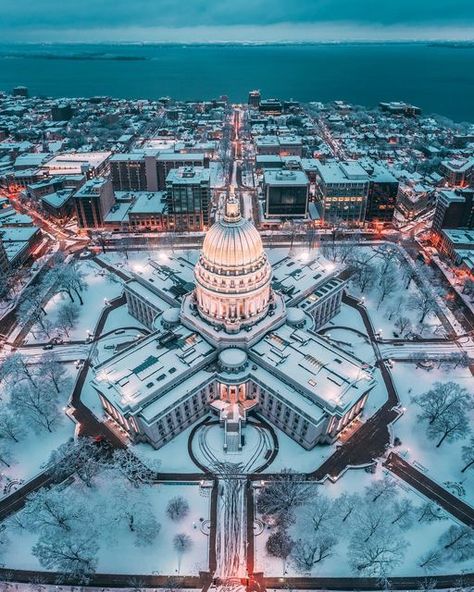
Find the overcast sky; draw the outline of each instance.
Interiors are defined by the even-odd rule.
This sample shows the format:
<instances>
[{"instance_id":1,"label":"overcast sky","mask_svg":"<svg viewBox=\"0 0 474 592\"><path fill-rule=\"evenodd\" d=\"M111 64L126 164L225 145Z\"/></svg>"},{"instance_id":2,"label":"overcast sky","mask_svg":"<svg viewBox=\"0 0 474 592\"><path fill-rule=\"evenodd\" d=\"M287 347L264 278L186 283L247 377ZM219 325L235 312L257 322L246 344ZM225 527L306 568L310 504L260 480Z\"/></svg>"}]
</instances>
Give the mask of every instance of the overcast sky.
<instances>
[{"instance_id":1,"label":"overcast sky","mask_svg":"<svg viewBox=\"0 0 474 592\"><path fill-rule=\"evenodd\" d=\"M231 41L238 40L265 41L296 40L305 41L359 39L411 39L434 38L474 39L474 0L0 0L0 41L140 41Z\"/></svg>"}]
</instances>

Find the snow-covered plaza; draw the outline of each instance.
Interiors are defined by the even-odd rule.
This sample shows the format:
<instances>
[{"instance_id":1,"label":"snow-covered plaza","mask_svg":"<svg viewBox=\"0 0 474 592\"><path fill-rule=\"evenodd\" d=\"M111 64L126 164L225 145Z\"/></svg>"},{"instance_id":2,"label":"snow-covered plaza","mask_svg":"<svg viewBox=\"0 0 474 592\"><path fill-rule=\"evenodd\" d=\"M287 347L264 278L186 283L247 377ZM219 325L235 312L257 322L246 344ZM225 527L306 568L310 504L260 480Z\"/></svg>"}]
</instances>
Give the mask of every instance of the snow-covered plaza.
<instances>
[{"instance_id":1,"label":"snow-covered plaza","mask_svg":"<svg viewBox=\"0 0 474 592\"><path fill-rule=\"evenodd\" d=\"M230 198L223 218L208 231L202 250L107 251L91 258L58 261L45 276L42 294L32 291L1 363L0 436L0 561L8 571L62 574L63 581L92 582L102 574L116 574L122 584L135 577L164 588L172 580L185 588L266 580L269 587L282 587L288 577L299 588L298 578L421 578L473 572L474 441L469 433L473 418L472 342L456 330L441 294L422 264L414 264L399 245L381 241L369 244L336 241L264 250L259 233L240 213L237 202Z\"/></svg>"}]
</instances>

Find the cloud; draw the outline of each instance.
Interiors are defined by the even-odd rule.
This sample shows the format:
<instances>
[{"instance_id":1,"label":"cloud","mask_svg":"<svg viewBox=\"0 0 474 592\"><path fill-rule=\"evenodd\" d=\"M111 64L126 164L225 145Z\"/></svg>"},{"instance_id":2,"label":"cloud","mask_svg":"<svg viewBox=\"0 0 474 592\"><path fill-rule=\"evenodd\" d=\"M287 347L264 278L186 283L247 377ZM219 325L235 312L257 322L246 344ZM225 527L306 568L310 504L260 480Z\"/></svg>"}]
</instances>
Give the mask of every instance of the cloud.
<instances>
[{"instance_id":1,"label":"cloud","mask_svg":"<svg viewBox=\"0 0 474 592\"><path fill-rule=\"evenodd\" d=\"M58 42L145 41L180 42L237 41L314 41L370 39L474 39L474 13L471 0L34 0L0 0L0 39L5 42Z\"/></svg>"},{"instance_id":2,"label":"cloud","mask_svg":"<svg viewBox=\"0 0 474 592\"><path fill-rule=\"evenodd\" d=\"M51 29L59 28L88 29L135 27L165 27L178 28L192 26L254 26L287 23L303 24L329 22L353 22L368 25L406 25L418 23L433 24L461 23L474 25L474 11L470 0L268 0L73 0L0 0L0 30Z\"/></svg>"}]
</instances>

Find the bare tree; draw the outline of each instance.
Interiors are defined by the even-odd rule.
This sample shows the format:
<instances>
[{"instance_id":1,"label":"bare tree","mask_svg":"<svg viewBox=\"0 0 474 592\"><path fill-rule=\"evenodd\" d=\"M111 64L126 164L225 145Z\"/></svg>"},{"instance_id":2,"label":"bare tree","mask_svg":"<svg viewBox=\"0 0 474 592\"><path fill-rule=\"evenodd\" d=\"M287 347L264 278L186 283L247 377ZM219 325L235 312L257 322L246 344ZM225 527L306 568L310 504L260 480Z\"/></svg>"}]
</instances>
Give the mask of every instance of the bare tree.
<instances>
[{"instance_id":1,"label":"bare tree","mask_svg":"<svg viewBox=\"0 0 474 592\"><path fill-rule=\"evenodd\" d=\"M41 535L38 541L34 546L32 550L33 554L37 557L41 565L50 570L58 571L65 574L66 580L70 580L76 582L87 583L91 575L95 572L97 564L97 555L99 548L96 535L90 532L83 532L70 535L50 537L45 534Z\"/></svg>"},{"instance_id":2,"label":"bare tree","mask_svg":"<svg viewBox=\"0 0 474 592\"><path fill-rule=\"evenodd\" d=\"M10 440L17 443L24 435L26 430L24 424L17 415L15 415L10 411L6 409L0 410L0 439Z\"/></svg>"},{"instance_id":3,"label":"bare tree","mask_svg":"<svg viewBox=\"0 0 474 592\"><path fill-rule=\"evenodd\" d=\"M294 509L303 505L314 495L314 484L307 483L304 476L285 469L274 479L265 484L260 493L257 499L257 507L259 512L264 515L276 517L291 514Z\"/></svg>"},{"instance_id":4,"label":"bare tree","mask_svg":"<svg viewBox=\"0 0 474 592\"><path fill-rule=\"evenodd\" d=\"M418 560L418 566L427 572L432 572L438 569L440 565L443 561L442 552L438 549L432 549L421 556Z\"/></svg>"},{"instance_id":5,"label":"bare tree","mask_svg":"<svg viewBox=\"0 0 474 592\"><path fill-rule=\"evenodd\" d=\"M337 543L337 539L331 533L316 533L297 540L294 544L291 554L291 558L297 570L301 572L309 572L316 564L320 563L333 554L333 550Z\"/></svg>"},{"instance_id":6,"label":"bare tree","mask_svg":"<svg viewBox=\"0 0 474 592\"><path fill-rule=\"evenodd\" d=\"M474 465L474 436L471 436L470 441L468 445L462 447L462 459L465 465L461 471L463 473L469 468Z\"/></svg>"},{"instance_id":7,"label":"bare tree","mask_svg":"<svg viewBox=\"0 0 474 592\"><path fill-rule=\"evenodd\" d=\"M436 439L441 436L436 445L436 447L440 447L444 441L451 442L464 438L469 433L470 429L469 420L464 410L455 408L450 413L446 413L436 419L432 424L428 425L427 434L430 439Z\"/></svg>"},{"instance_id":8,"label":"bare tree","mask_svg":"<svg viewBox=\"0 0 474 592\"><path fill-rule=\"evenodd\" d=\"M413 525L415 514L415 509L414 505L410 499L404 497L403 498L395 500L391 509L391 524L395 525L401 529L409 529Z\"/></svg>"},{"instance_id":9,"label":"bare tree","mask_svg":"<svg viewBox=\"0 0 474 592\"><path fill-rule=\"evenodd\" d=\"M266 550L268 554L274 557L280 558L286 561L286 560L290 554L294 544L291 538L284 530L279 529L271 534L268 538L266 542Z\"/></svg>"},{"instance_id":10,"label":"bare tree","mask_svg":"<svg viewBox=\"0 0 474 592\"><path fill-rule=\"evenodd\" d=\"M189 552L192 546L192 541L190 537L186 534L182 533L179 533L174 536L173 541L173 548L177 551L178 555L178 574L180 570L182 558L185 553Z\"/></svg>"},{"instance_id":11,"label":"bare tree","mask_svg":"<svg viewBox=\"0 0 474 592\"><path fill-rule=\"evenodd\" d=\"M419 291L414 295L410 299L410 305L414 307L420 314L419 322L422 323L428 315L436 311L436 306L432 295L428 293L423 291Z\"/></svg>"},{"instance_id":12,"label":"bare tree","mask_svg":"<svg viewBox=\"0 0 474 592\"><path fill-rule=\"evenodd\" d=\"M451 525L446 532L441 535L439 541L443 554L449 559L459 562L472 558L474 555L474 530L470 527L467 526Z\"/></svg>"},{"instance_id":13,"label":"bare tree","mask_svg":"<svg viewBox=\"0 0 474 592\"><path fill-rule=\"evenodd\" d=\"M189 511L189 505L186 499L181 496L177 496L169 500L166 511L170 519L174 521L179 521L183 519L188 515Z\"/></svg>"},{"instance_id":14,"label":"bare tree","mask_svg":"<svg viewBox=\"0 0 474 592\"><path fill-rule=\"evenodd\" d=\"M401 315L395 322L395 326L398 330L400 334L402 336L406 334L409 330L411 326L411 322L409 318L405 316Z\"/></svg>"},{"instance_id":15,"label":"bare tree","mask_svg":"<svg viewBox=\"0 0 474 592\"><path fill-rule=\"evenodd\" d=\"M466 389L462 387L457 383L451 381L447 382L438 382L434 383L430 390L423 393L412 398L412 401L420 407L421 412L418 416L419 421L426 421L430 425L436 422L437 420L458 410L467 411L473 407L473 403Z\"/></svg>"},{"instance_id":16,"label":"bare tree","mask_svg":"<svg viewBox=\"0 0 474 592\"><path fill-rule=\"evenodd\" d=\"M441 520L445 519L444 513L439 506L429 500L419 509L417 522L432 522Z\"/></svg>"},{"instance_id":17,"label":"bare tree","mask_svg":"<svg viewBox=\"0 0 474 592\"><path fill-rule=\"evenodd\" d=\"M380 499L384 499L386 500L394 497L398 490L398 486L396 481L390 476L385 474L382 478L373 482L370 486L366 487L365 491L367 499L373 502L375 502Z\"/></svg>"},{"instance_id":18,"label":"bare tree","mask_svg":"<svg viewBox=\"0 0 474 592\"><path fill-rule=\"evenodd\" d=\"M69 331L73 329L76 325L79 317L79 308L75 303L71 302L64 302L58 310L57 319L57 325L59 329L63 331L68 336L70 335Z\"/></svg>"},{"instance_id":19,"label":"bare tree","mask_svg":"<svg viewBox=\"0 0 474 592\"><path fill-rule=\"evenodd\" d=\"M59 413L57 393L49 387L48 383L31 384L25 381L16 384L11 387L11 408L17 413L21 415L31 422L34 428L38 429L45 429L49 432L53 432L61 418Z\"/></svg>"},{"instance_id":20,"label":"bare tree","mask_svg":"<svg viewBox=\"0 0 474 592\"><path fill-rule=\"evenodd\" d=\"M352 494L345 492L339 497L337 499L334 505L341 518L342 522L346 522L353 514L357 508L362 502L362 498L357 494Z\"/></svg>"},{"instance_id":21,"label":"bare tree","mask_svg":"<svg viewBox=\"0 0 474 592\"><path fill-rule=\"evenodd\" d=\"M53 352L47 352L41 356L39 370L43 380L47 380L51 383L58 394L65 391L69 385L69 381L66 370L57 355Z\"/></svg>"},{"instance_id":22,"label":"bare tree","mask_svg":"<svg viewBox=\"0 0 474 592\"><path fill-rule=\"evenodd\" d=\"M335 505L327 496L320 494L314 497L308 504L303 507L301 514L301 521L305 526L305 528L309 528L317 532L325 529L329 527L337 515Z\"/></svg>"},{"instance_id":23,"label":"bare tree","mask_svg":"<svg viewBox=\"0 0 474 592\"><path fill-rule=\"evenodd\" d=\"M64 479L73 474L87 487L93 487L95 478L105 463L100 456L100 452L96 445L89 439L85 438L81 438L76 441L70 440L60 445L56 450L51 453L48 464L49 466L49 471L55 475L57 479Z\"/></svg>"},{"instance_id":24,"label":"bare tree","mask_svg":"<svg viewBox=\"0 0 474 592\"><path fill-rule=\"evenodd\" d=\"M408 543L403 539L390 530L381 529L375 536L368 539L364 538L357 530L351 538L349 548L349 562L354 572L360 575L372 577L387 577L397 567L401 564Z\"/></svg>"}]
</instances>

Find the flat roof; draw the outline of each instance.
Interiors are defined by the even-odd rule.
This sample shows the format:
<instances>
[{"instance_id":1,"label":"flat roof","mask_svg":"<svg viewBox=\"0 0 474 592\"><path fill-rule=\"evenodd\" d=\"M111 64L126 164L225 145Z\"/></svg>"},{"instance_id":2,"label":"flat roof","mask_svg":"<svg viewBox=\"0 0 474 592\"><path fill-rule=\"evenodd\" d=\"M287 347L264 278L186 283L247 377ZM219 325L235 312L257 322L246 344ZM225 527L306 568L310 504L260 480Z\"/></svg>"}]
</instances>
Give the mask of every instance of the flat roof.
<instances>
[{"instance_id":1,"label":"flat roof","mask_svg":"<svg viewBox=\"0 0 474 592\"><path fill-rule=\"evenodd\" d=\"M264 184L271 186L306 186L309 184L309 180L304 172L299 170L282 170L266 170L264 173Z\"/></svg>"},{"instance_id":2,"label":"flat roof","mask_svg":"<svg viewBox=\"0 0 474 592\"><path fill-rule=\"evenodd\" d=\"M94 381L101 392L123 411L137 412L145 405L162 397L167 391L183 381L184 377L190 375L201 366L211 362L211 354L215 354L214 348L198 334L180 325L174 332L160 331L144 339L140 343L125 350L97 367ZM172 399L177 400L182 388L172 393ZM156 416L156 411L149 407L146 412Z\"/></svg>"},{"instance_id":3,"label":"flat roof","mask_svg":"<svg viewBox=\"0 0 474 592\"><path fill-rule=\"evenodd\" d=\"M348 407L352 406L374 383L373 375L359 360L315 334L301 329L294 329L286 324L267 335L258 343L251 348L251 354L266 367L271 365L274 374L284 382L290 382L312 402L332 411L336 410L341 413Z\"/></svg>"},{"instance_id":4,"label":"flat roof","mask_svg":"<svg viewBox=\"0 0 474 592\"><path fill-rule=\"evenodd\" d=\"M167 183L171 183L179 185L191 184L209 183L210 179L210 169L202 167L181 167L169 170L166 180Z\"/></svg>"}]
</instances>

